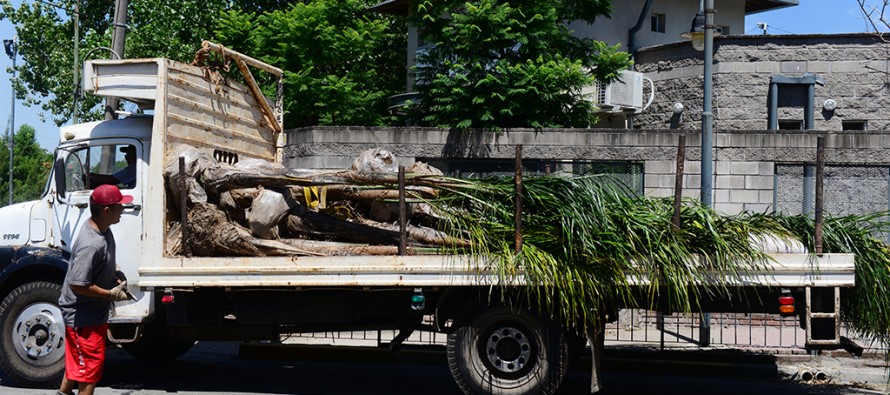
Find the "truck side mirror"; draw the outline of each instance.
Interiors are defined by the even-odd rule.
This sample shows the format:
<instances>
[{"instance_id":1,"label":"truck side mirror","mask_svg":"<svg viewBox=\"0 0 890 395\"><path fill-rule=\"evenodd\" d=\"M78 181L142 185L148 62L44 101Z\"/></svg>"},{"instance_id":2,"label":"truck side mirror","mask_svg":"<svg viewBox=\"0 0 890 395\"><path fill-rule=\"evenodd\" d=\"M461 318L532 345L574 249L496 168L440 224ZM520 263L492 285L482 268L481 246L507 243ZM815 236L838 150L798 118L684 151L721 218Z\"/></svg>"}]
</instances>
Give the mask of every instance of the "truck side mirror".
<instances>
[{"instance_id":1,"label":"truck side mirror","mask_svg":"<svg viewBox=\"0 0 890 395\"><path fill-rule=\"evenodd\" d=\"M66 183L65 164L63 159L60 158L55 161L53 168L54 179L56 190L57 197L61 199L66 193Z\"/></svg>"}]
</instances>

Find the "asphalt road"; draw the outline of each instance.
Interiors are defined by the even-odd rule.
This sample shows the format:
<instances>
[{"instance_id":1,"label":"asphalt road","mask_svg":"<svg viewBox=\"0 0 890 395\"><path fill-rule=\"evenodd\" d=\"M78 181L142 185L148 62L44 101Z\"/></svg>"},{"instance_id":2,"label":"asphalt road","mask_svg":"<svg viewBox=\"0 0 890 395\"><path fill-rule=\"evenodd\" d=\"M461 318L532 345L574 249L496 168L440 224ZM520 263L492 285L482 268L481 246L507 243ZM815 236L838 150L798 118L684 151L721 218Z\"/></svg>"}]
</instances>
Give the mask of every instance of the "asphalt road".
<instances>
[{"instance_id":1,"label":"asphalt road","mask_svg":"<svg viewBox=\"0 0 890 395\"><path fill-rule=\"evenodd\" d=\"M199 344L179 360L163 364L146 364L138 362L119 350L110 351L106 371L97 394L157 395L162 394L299 394L337 395L341 394L394 395L456 395L460 394L449 373L443 352L405 350L397 355L384 350L328 349L323 350L303 348L271 349L263 345L247 347L239 351L238 342L212 342ZM875 394L880 392L849 387L815 386L780 382L775 379L775 367L752 365L748 367L712 370L696 368L714 363L694 364L659 368L659 364L638 364L617 358L604 372L604 395L625 394L783 394ZM589 387L589 372L579 369L570 372L560 394L587 394ZM55 391L16 388L0 375L0 395L54 394Z\"/></svg>"}]
</instances>

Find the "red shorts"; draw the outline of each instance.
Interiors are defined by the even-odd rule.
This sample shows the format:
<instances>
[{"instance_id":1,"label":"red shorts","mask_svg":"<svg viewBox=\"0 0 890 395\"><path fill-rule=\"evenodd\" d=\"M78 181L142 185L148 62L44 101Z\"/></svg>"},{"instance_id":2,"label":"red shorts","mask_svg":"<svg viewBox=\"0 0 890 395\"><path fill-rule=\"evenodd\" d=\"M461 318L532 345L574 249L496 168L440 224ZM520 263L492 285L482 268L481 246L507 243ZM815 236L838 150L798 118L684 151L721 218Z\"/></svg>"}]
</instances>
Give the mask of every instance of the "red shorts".
<instances>
[{"instance_id":1,"label":"red shorts","mask_svg":"<svg viewBox=\"0 0 890 395\"><path fill-rule=\"evenodd\" d=\"M66 327L65 348L65 374L67 379L83 383L97 383L101 378L104 366L106 347L107 324L104 325L78 328Z\"/></svg>"}]
</instances>

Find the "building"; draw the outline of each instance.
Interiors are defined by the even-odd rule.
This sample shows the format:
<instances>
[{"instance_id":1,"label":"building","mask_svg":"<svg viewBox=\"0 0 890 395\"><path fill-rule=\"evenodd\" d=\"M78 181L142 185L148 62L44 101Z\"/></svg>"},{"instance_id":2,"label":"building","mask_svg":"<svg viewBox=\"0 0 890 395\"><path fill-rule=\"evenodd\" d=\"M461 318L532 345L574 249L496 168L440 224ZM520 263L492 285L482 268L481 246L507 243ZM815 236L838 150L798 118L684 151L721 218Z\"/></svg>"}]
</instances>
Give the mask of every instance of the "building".
<instances>
[{"instance_id":1,"label":"building","mask_svg":"<svg viewBox=\"0 0 890 395\"><path fill-rule=\"evenodd\" d=\"M842 131L875 129L890 130L890 120L884 110L890 102L890 45L872 33L824 35L736 35L722 36L715 39L713 74L713 107L715 115L715 129L760 130L769 129L790 130L813 129L827 131ZM651 107L635 117L634 128L655 128L676 127L684 129L700 129L703 55L682 42L642 48L637 54L635 68L654 81L656 94ZM687 110L678 118L672 111L673 103L681 103Z\"/></svg>"},{"instance_id":2,"label":"building","mask_svg":"<svg viewBox=\"0 0 890 395\"><path fill-rule=\"evenodd\" d=\"M743 211L813 212L816 137L826 138L826 212L837 215L888 210L890 202L890 121L885 110L890 104L890 45L870 34L807 35L740 35L746 14L797 4L797 1L716 1L717 21L726 33L715 39L713 106L715 115L714 178L714 208L729 215ZM508 130L502 133L453 131L428 128L307 128L290 131L287 155L290 167L347 167L360 150L377 146L391 150L407 165L416 160L432 161L454 175L492 171L511 171L515 145L522 144L526 170L541 174L551 171L583 171L604 166L619 171L636 190L651 196L671 196L674 192L678 135L685 135L687 145L682 196L698 198L700 185L700 138L704 55L679 37L681 20L691 21L697 9L692 1L631 0L616 6L612 20L598 21L587 34L597 35L597 29L615 32L611 37L625 45L637 46L634 69L653 81L655 93L651 106L638 113L602 114L603 123L616 129ZM407 1L391 0L374 7L381 12L407 12ZM634 122L631 130L624 127L628 114ZM632 30L641 19L644 23L634 37ZM684 105L681 114L674 111L676 102Z\"/></svg>"},{"instance_id":3,"label":"building","mask_svg":"<svg viewBox=\"0 0 890 395\"><path fill-rule=\"evenodd\" d=\"M579 37L594 38L610 45L621 44L626 51L633 53L639 48L685 41L679 35L690 30L692 20L700 8L698 2L690 0L624 0L613 2L613 12L610 18L598 18L594 25L583 22L574 22L569 25ZM724 34L740 33L744 31L744 19L746 15L797 5L800 0L715 0L715 8L720 11L715 15L715 22ZM425 46L415 26L409 24L406 72L408 73L408 93L413 90L413 81L410 71L415 63L415 54ZM386 0L370 8L370 11L404 16L408 16L414 0Z\"/></svg>"}]
</instances>

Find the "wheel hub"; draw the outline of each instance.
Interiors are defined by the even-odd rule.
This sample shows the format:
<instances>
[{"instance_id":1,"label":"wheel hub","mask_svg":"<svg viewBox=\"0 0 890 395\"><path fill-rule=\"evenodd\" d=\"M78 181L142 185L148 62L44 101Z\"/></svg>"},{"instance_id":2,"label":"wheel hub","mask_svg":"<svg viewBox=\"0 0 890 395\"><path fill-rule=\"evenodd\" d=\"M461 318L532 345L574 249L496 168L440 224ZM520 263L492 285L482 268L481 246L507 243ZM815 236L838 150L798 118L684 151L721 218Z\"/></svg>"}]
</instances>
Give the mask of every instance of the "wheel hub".
<instances>
[{"instance_id":1,"label":"wheel hub","mask_svg":"<svg viewBox=\"0 0 890 395\"><path fill-rule=\"evenodd\" d=\"M493 367L496 369L506 373L513 373L518 371L524 367L530 360L532 349L528 336L524 334L521 330L511 327L503 327L492 332L486 341L485 350L486 356Z\"/></svg>"},{"instance_id":2,"label":"wheel hub","mask_svg":"<svg viewBox=\"0 0 890 395\"><path fill-rule=\"evenodd\" d=\"M48 303L39 303L30 306L24 310L16 317L13 334L17 353L21 358L29 360L33 363L38 365L51 364L64 356L64 325L62 315L58 307Z\"/></svg>"}]
</instances>

